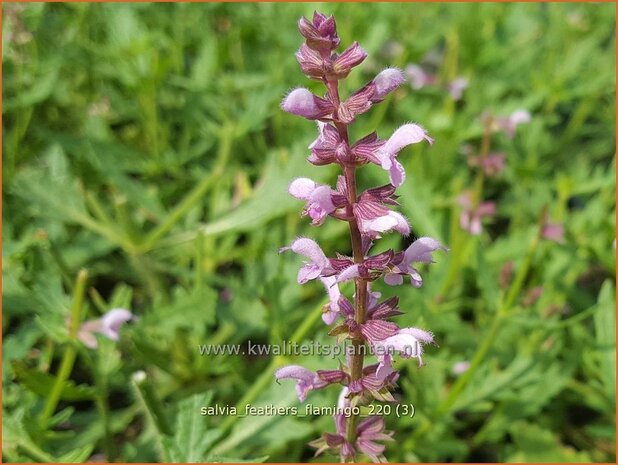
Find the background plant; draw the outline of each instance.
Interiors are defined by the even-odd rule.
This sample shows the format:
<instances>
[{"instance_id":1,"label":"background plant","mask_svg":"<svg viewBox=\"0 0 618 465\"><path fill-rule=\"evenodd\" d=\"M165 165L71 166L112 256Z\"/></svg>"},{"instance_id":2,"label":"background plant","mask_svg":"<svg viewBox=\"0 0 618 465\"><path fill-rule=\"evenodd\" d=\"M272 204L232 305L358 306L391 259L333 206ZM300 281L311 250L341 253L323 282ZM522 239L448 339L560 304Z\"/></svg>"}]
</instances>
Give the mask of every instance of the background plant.
<instances>
[{"instance_id":1,"label":"background plant","mask_svg":"<svg viewBox=\"0 0 618 465\"><path fill-rule=\"evenodd\" d=\"M284 195L290 178L307 175L323 183L334 181L336 171L310 169L305 160L314 129L279 112L279 98L303 76L290 57L299 47L295 28L272 27L312 13L314 5L63 5L3 3L3 453L6 460L84 461L94 453L125 461L233 459L309 460L312 454L305 442L331 427L330 417L201 418L195 407L211 403L292 405L298 401L271 381L276 366L296 361L264 357L199 357L197 343L304 341L317 332L323 302L321 285L298 287L295 260L283 260L273 251L308 230L297 214L298 201ZM401 440L390 449L388 460L614 461L615 457L615 251L615 76L614 5L510 4L450 5L327 5L338 18L340 35L361 41L372 58L348 80L350 90L362 85L388 64L401 67L438 55L441 84L463 75L470 83L457 102L442 85L413 90L405 87L357 123L359 136L379 127L387 133L406 120L420 121L437 141L430 151L414 146L403 159L408 177L400 193L416 234L439 237L452 251L428 270L423 291L401 294L401 305L414 310L414 318L399 323L433 328L441 348L427 355L425 369L403 366L400 392L417 406L413 419L387 418L387 428L397 430ZM458 195L473 182L463 144L479 147L483 131L480 114L507 115L519 108L528 109L533 118L512 140L498 133L491 145L508 153L506 170L484 186L484 198L497 202L497 215L474 237L460 229ZM80 319L94 319L113 307L127 307L141 318L122 330L119 344L100 338L97 352L72 341L65 321L81 298ZM76 358L53 415L43 424L39 421L68 347L74 347ZM346 226L332 223L311 232L329 251L344 250L348 242ZM551 221L565 224L565 244L535 240L544 206ZM332 405L338 393L321 391L311 398L314 404ZM378 185L384 172L370 168L359 182ZM541 298L526 306L526 293L542 285ZM89 270L82 300L78 276L81 268ZM461 376L451 370L466 360L473 366ZM401 247L400 239L388 235L383 247ZM302 359L313 370L331 360ZM133 375L144 370L151 393ZM158 403L164 423L149 413Z\"/></svg>"}]
</instances>

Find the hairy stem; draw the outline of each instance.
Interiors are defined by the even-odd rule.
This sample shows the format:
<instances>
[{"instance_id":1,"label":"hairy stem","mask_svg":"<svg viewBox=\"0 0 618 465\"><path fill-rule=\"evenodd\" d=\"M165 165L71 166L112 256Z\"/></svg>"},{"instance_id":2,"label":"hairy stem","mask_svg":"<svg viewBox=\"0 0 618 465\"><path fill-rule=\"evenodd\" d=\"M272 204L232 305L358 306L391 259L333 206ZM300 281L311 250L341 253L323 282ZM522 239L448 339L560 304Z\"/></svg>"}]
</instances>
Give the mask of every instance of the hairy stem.
<instances>
[{"instance_id":1,"label":"hairy stem","mask_svg":"<svg viewBox=\"0 0 618 465\"><path fill-rule=\"evenodd\" d=\"M356 174L356 167L342 165L348 197L348 205L346 215L349 219L350 232L354 262L358 264L364 260L364 254L360 230L352 206L357 201ZM365 323L367 300L367 281L358 277L355 281L355 313L354 318L357 324ZM351 376L352 380L359 380L362 376L364 357L364 340L352 338ZM352 415L348 418L347 431L347 441L353 444L356 439L356 428L359 420L358 416ZM339 102L338 81L325 81L326 86L333 103L337 109ZM342 140L347 144L349 140L347 124L338 121L335 125Z\"/></svg>"}]
</instances>

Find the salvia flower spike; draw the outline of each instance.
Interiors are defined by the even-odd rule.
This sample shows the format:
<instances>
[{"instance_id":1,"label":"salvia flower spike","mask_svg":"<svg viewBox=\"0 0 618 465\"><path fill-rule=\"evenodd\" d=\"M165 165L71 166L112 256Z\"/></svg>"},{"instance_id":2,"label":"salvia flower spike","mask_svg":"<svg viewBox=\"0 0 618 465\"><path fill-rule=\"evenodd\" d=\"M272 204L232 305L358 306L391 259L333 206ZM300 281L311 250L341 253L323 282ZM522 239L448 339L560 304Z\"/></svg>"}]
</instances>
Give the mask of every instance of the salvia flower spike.
<instances>
[{"instance_id":1,"label":"salvia flower spike","mask_svg":"<svg viewBox=\"0 0 618 465\"><path fill-rule=\"evenodd\" d=\"M374 241L392 231L407 237L412 231L406 218L394 209L400 204L394 190L405 181L405 169L398 159L402 150L409 145L434 141L418 123L403 123L389 138L381 140L375 132L350 142L348 127L359 115L368 111L404 83L406 75L398 68L386 68L364 86L343 100L339 93L339 82L366 59L367 54L356 41L340 53L336 51L340 44L334 17L315 12L312 19L300 18L298 28L305 41L296 54L302 72L310 79L322 82L325 87L324 95L317 95L300 86L287 94L280 105L284 111L317 122L317 138L310 144L308 161L317 166L338 164L342 171L334 187L319 184L308 178L298 178L291 181L288 190L289 194L305 203L302 214L309 217L314 227L322 224L329 218L349 223L352 257L340 254L330 259L313 239L299 237L279 252L292 251L304 258L305 263L299 270L297 279L300 285L319 278L328 296L322 317L339 343L347 343L347 361L338 367L313 372L299 365L282 366L275 374L277 380L294 380L299 401L304 402L310 392L334 384L342 385L338 406L343 407L367 405L374 400L396 402L392 393L399 375L394 367L395 357L417 358L419 367L423 365L424 346L435 343L433 334L426 330L412 327L402 328L387 319L403 313L398 309L399 299L395 296L380 302L380 293L371 290L370 283L382 279L389 285L401 285L407 275L413 287L420 287L423 281L417 264L433 263L433 252L447 249L437 239L421 236L403 251L390 250L372 255L370 251ZM334 416L335 433L326 433L309 444L317 449L316 455L326 451L338 453L342 461L354 461L365 456L375 462L384 462L385 442L391 441L393 433L386 430L383 417L373 416L362 419L342 413ZM356 184L356 168L372 163L387 171L388 183L359 193ZM350 300L340 291L339 283L354 281L354 295ZM468 223L475 225L481 212L470 212ZM365 353L376 358L374 364L364 365Z\"/></svg>"}]
</instances>

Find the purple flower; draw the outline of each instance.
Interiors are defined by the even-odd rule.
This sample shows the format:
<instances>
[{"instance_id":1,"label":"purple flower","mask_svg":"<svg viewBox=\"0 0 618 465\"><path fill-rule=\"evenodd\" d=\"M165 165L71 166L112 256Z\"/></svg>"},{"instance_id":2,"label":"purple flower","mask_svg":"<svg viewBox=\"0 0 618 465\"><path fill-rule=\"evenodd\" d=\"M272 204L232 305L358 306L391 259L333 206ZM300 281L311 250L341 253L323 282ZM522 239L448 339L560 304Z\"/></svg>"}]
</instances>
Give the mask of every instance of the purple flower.
<instances>
[{"instance_id":1,"label":"purple flower","mask_svg":"<svg viewBox=\"0 0 618 465\"><path fill-rule=\"evenodd\" d=\"M449 83L448 87L449 93L452 99L456 101L460 100L463 95L463 91L467 88L469 84L467 79L463 77L458 77Z\"/></svg>"},{"instance_id":2,"label":"purple flower","mask_svg":"<svg viewBox=\"0 0 618 465\"><path fill-rule=\"evenodd\" d=\"M479 235L482 231L482 226L481 221L483 217L493 217L496 212L496 207L495 202L488 201L482 202L475 208L473 206L470 192L464 192L458 199L460 204L463 208L460 218L460 225L462 229L473 235Z\"/></svg>"},{"instance_id":3,"label":"purple flower","mask_svg":"<svg viewBox=\"0 0 618 465\"><path fill-rule=\"evenodd\" d=\"M281 104L282 109L287 112L307 119L314 120L332 117L334 108L332 103L313 94L308 90L301 87L293 90L284 98Z\"/></svg>"},{"instance_id":4,"label":"purple flower","mask_svg":"<svg viewBox=\"0 0 618 465\"><path fill-rule=\"evenodd\" d=\"M337 130L333 125L318 121L317 123L319 132L319 136L309 146L311 153L308 159L309 162L317 166L319 166L337 162L338 158L337 154L340 153L345 152L345 144L341 139Z\"/></svg>"},{"instance_id":5,"label":"purple flower","mask_svg":"<svg viewBox=\"0 0 618 465\"><path fill-rule=\"evenodd\" d=\"M483 157L481 156L472 156L468 158L468 162L470 166L475 166L480 167L485 174L490 177L496 176L504 170L505 166L505 161L506 155L502 152L495 152L487 155Z\"/></svg>"},{"instance_id":6,"label":"purple flower","mask_svg":"<svg viewBox=\"0 0 618 465\"><path fill-rule=\"evenodd\" d=\"M375 239L382 233L392 230L394 230L405 236L410 235L410 227L404 216L397 212L389 210L385 205L398 205L394 194L395 188L391 185L387 185L382 187L368 190L364 192L353 206L353 210L358 222L361 233L365 236L371 239Z\"/></svg>"},{"instance_id":7,"label":"purple flower","mask_svg":"<svg viewBox=\"0 0 618 465\"><path fill-rule=\"evenodd\" d=\"M468 361L461 361L454 364L451 371L454 375L458 376L464 373L468 370L470 366L470 362Z\"/></svg>"},{"instance_id":8,"label":"purple flower","mask_svg":"<svg viewBox=\"0 0 618 465\"><path fill-rule=\"evenodd\" d=\"M369 319L383 319L400 315L404 312L398 310L399 297L394 296L384 301L378 303L376 299L369 298L367 314Z\"/></svg>"},{"instance_id":9,"label":"purple flower","mask_svg":"<svg viewBox=\"0 0 618 465\"><path fill-rule=\"evenodd\" d=\"M378 416L370 416L359 423L357 430L358 437L356 443L358 449L364 453L375 463L381 463L386 461L383 455L385 448L384 444L379 444L375 441L392 441L393 432L389 431L385 431L385 426L384 419Z\"/></svg>"},{"instance_id":10,"label":"purple flower","mask_svg":"<svg viewBox=\"0 0 618 465\"><path fill-rule=\"evenodd\" d=\"M378 100L383 100L388 94L396 89L405 82L405 77L402 71L396 68L387 68L382 71L374 78L373 83L375 90L372 99L375 104Z\"/></svg>"},{"instance_id":11,"label":"purple flower","mask_svg":"<svg viewBox=\"0 0 618 465\"><path fill-rule=\"evenodd\" d=\"M320 379L317 374L301 366L295 365L290 365L278 369L275 373L275 377L277 381L283 379L297 379L296 390L300 402L304 402L306 398L308 391L316 389L320 389L324 387L328 384Z\"/></svg>"},{"instance_id":12,"label":"purple flower","mask_svg":"<svg viewBox=\"0 0 618 465\"><path fill-rule=\"evenodd\" d=\"M498 128L506 133L506 135L510 138L514 137L517 127L521 124L525 124L531 122L531 114L527 110L523 109L516 110L507 117L498 117L495 121Z\"/></svg>"},{"instance_id":13,"label":"purple flower","mask_svg":"<svg viewBox=\"0 0 618 465\"><path fill-rule=\"evenodd\" d=\"M559 244L565 244L565 239L564 235L565 233L563 224L555 223L551 223L545 222L542 229L542 238L553 241Z\"/></svg>"},{"instance_id":14,"label":"purple flower","mask_svg":"<svg viewBox=\"0 0 618 465\"><path fill-rule=\"evenodd\" d=\"M378 358L379 363L376 372L377 379L384 379L392 374L394 371L392 367L392 355L397 352L404 358L418 358L419 366L423 366L422 356L423 352L423 344L429 344L434 343L434 338L432 333L418 328L411 327L400 329L396 334L374 344L374 349Z\"/></svg>"},{"instance_id":15,"label":"purple flower","mask_svg":"<svg viewBox=\"0 0 618 465\"><path fill-rule=\"evenodd\" d=\"M402 165L396 159L398 152L408 145L418 143L425 140L432 144L434 140L427 135L426 131L419 125L410 123L404 125L397 129L383 146L377 150L376 156L380 161L381 167L389 172L390 181L393 186L398 187L405 181L405 171Z\"/></svg>"},{"instance_id":16,"label":"purple flower","mask_svg":"<svg viewBox=\"0 0 618 465\"><path fill-rule=\"evenodd\" d=\"M385 215L376 217L365 217L360 214L356 217L360 219L359 226L362 234L363 234L372 238L378 238L380 233L383 233L391 230L395 230L404 236L408 236L410 233L410 227L404 216L397 212L388 210Z\"/></svg>"},{"instance_id":17,"label":"purple flower","mask_svg":"<svg viewBox=\"0 0 618 465\"><path fill-rule=\"evenodd\" d=\"M398 308L399 298L392 297L380 302L380 293L371 291L371 282L383 278L390 284L402 284L404 275L410 276L413 285L419 287L423 280L412 264L432 262L432 253L438 249L448 250L433 238L421 237L404 251L396 252L391 249L369 256L373 241L386 232L394 230L405 236L412 232L407 219L393 208L398 205L395 189L406 179L403 167L397 160L398 153L406 146L423 141L434 142L418 124L406 124L397 129L388 140L380 140L375 131L355 141L350 139L349 125L355 118L383 100L405 82L405 73L395 68L385 68L372 80L342 100L339 84L352 70L366 59L367 54L356 41L339 54L335 50L340 42L333 19L315 11L312 21L302 17L299 22L299 29L305 41L296 54L301 69L308 77L324 84L326 93L320 97L303 88L295 89L286 96L281 105L285 111L317 122L319 135L309 146L309 162L316 166L337 164L342 170L334 188L303 178L295 179L289 186L289 194L305 202L303 214L310 216L314 225L321 225L328 217L349 224L352 243L352 257L339 254L329 259L314 240L301 237L279 251L291 250L307 258L296 277L300 284L319 277L328 295L328 301L322 309L322 320L330 326L341 316L342 321L329 330L329 335L337 338L338 343L348 338L365 346L391 349L379 357L379 362L364 367L364 354L348 350L338 369L319 370L315 373L296 365L282 368L276 372L276 379L295 379L299 400L304 401L308 391L336 383L343 386L338 403L340 407L365 405L373 400L395 402L393 393L399 374L392 369L391 358L393 353L417 357L422 365L422 344L433 342L432 334L415 328L401 328L387 319L402 313ZM320 453L329 449L337 451L343 461L354 460L360 452L377 462L385 461L383 441L391 440L392 433L385 432L383 418L351 419L343 415L335 415L336 433L325 433L311 444ZM357 168L369 163L376 164L389 172L390 184L359 192L355 181ZM337 283L354 279L354 305L342 293ZM459 98L467 83L461 78L450 83L453 98ZM425 82L434 82L436 77L425 73ZM409 353L404 348L415 342L415 350ZM414 77L413 87L419 85L419 76Z\"/></svg>"},{"instance_id":18,"label":"purple flower","mask_svg":"<svg viewBox=\"0 0 618 465\"><path fill-rule=\"evenodd\" d=\"M416 287L422 286L422 278L417 270L412 265L412 263L433 263L432 253L439 249L448 252L448 248L444 246L437 240L430 237L421 237L412 243L400 257L394 261L394 265L386 274L384 278L385 283L392 285L399 285L403 283L403 276L409 275L411 279L411 283Z\"/></svg>"},{"instance_id":19,"label":"purple flower","mask_svg":"<svg viewBox=\"0 0 618 465\"><path fill-rule=\"evenodd\" d=\"M416 64L409 64L404 70L404 72L410 82L412 89L418 90L424 87L435 83L436 79L436 76L426 71L420 66Z\"/></svg>"},{"instance_id":20,"label":"purple flower","mask_svg":"<svg viewBox=\"0 0 618 465\"><path fill-rule=\"evenodd\" d=\"M340 40L337 35L335 19L331 16L326 16L316 11L311 22L303 16L299 21L298 27L301 34L306 40L307 46L322 53L327 53L339 46Z\"/></svg>"},{"instance_id":21,"label":"purple flower","mask_svg":"<svg viewBox=\"0 0 618 465\"><path fill-rule=\"evenodd\" d=\"M396 334L399 328L395 323L378 319L370 319L367 321L359 325L361 334L370 342L378 342Z\"/></svg>"},{"instance_id":22,"label":"purple flower","mask_svg":"<svg viewBox=\"0 0 618 465\"><path fill-rule=\"evenodd\" d=\"M299 62L302 72L310 78L313 79L318 80L322 79L328 71L327 68L327 64L320 54L320 53L312 49L304 43L296 54L297 61Z\"/></svg>"},{"instance_id":23,"label":"purple flower","mask_svg":"<svg viewBox=\"0 0 618 465\"><path fill-rule=\"evenodd\" d=\"M335 276L329 277L321 277L320 279L325 287L329 297L329 303L325 305L324 311L322 315L322 319L327 325L331 325L336 320L340 313L340 306L339 302L342 297Z\"/></svg>"},{"instance_id":24,"label":"purple flower","mask_svg":"<svg viewBox=\"0 0 618 465\"><path fill-rule=\"evenodd\" d=\"M310 262L305 264L298 272L297 280L299 284L303 284L308 281L316 278L331 270L330 264L329 260L316 242L307 238L302 237L295 240L290 246L281 248L279 253L289 250L308 258ZM326 275L331 275L327 273Z\"/></svg>"},{"instance_id":25,"label":"purple flower","mask_svg":"<svg viewBox=\"0 0 618 465\"><path fill-rule=\"evenodd\" d=\"M338 109L338 118L340 122L347 124L351 123L357 115L367 112L371 108L373 104L381 102L387 95L401 85L406 80L402 72L395 68L387 68L378 74L373 80L357 91L352 94L345 102L341 103Z\"/></svg>"},{"instance_id":26,"label":"purple flower","mask_svg":"<svg viewBox=\"0 0 618 465\"><path fill-rule=\"evenodd\" d=\"M289 186L288 191L291 195L299 199L307 201L303 214L311 217L313 225L319 225L323 223L326 216L334 212L337 208L333 202L332 195L337 193L328 186L324 185L320 185L307 178L297 178Z\"/></svg>"},{"instance_id":27,"label":"purple flower","mask_svg":"<svg viewBox=\"0 0 618 465\"><path fill-rule=\"evenodd\" d=\"M328 433L324 433L322 437L310 444L317 449L316 456L328 449L332 449L339 450L340 458L343 463L355 459L357 450L365 454L375 463L382 463L386 461L383 455L385 446L376 441L392 441L393 432L385 430L385 424L382 417L374 415L364 419L358 424L356 441L353 446L347 439L347 418L343 415L335 415L336 434Z\"/></svg>"},{"instance_id":28,"label":"purple flower","mask_svg":"<svg viewBox=\"0 0 618 465\"><path fill-rule=\"evenodd\" d=\"M346 50L339 55L335 57L332 65L334 73L337 79L345 78L350 73L351 69L361 63L367 56L367 54L357 42L352 43Z\"/></svg>"},{"instance_id":29,"label":"purple flower","mask_svg":"<svg viewBox=\"0 0 618 465\"><path fill-rule=\"evenodd\" d=\"M120 327L127 322L134 319L134 315L128 310L121 308L116 308L109 311L100 318L94 320L90 320L83 323L78 330L77 335L78 339L84 343L89 349L95 349L99 346L94 333L98 333L114 341L118 341Z\"/></svg>"}]
</instances>

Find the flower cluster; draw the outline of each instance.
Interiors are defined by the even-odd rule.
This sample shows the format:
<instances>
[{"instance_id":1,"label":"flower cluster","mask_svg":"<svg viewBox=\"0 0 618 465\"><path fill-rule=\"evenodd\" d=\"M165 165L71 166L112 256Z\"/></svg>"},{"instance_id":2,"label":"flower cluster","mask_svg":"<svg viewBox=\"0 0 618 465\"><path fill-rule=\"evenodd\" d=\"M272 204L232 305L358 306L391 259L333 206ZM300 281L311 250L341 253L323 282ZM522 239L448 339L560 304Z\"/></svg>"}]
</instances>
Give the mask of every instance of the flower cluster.
<instances>
[{"instance_id":1,"label":"flower cluster","mask_svg":"<svg viewBox=\"0 0 618 465\"><path fill-rule=\"evenodd\" d=\"M303 17L299 22L299 30L305 41L296 55L302 71L308 78L322 82L326 88L325 95L316 95L305 88L296 88L285 97L281 105L286 112L317 122L318 136L309 146L308 162L317 166L338 164L342 172L334 187L319 184L308 178L296 178L289 186L289 194L305 203L302 214L309 217L314 226L322 225L328 217L349 223L353 255L328 257L314 240L304 237L298 238L279 252L290 250L304 257L305 263L298 272L297 281L301 284L320 279L330 298L323 311L323 321L332 327L329 333L339 342L352 341L346 361L336 369L312 371L297 365L282 366L275 374L277 380L294 379L299 400L303 402L310 391L321 389L333 384L342 386L339 406L363 406L375 400L395 402L392 392L399 376L393 365L394 356L417 358L419 366L423 365L423 345L435 343L432 332L412 327L402 328L388 319L400 314L398 297L381 300L381 294L371 290L372 283L381 279L389 286L401 285L408 277L413 287L421 287L423 282L419 265L431 263L433 252L446 249L437 239L421 236L402 251L389 250L375 254L371 254L372 244L385 233L395 232L407 237L412 231L405 217L393 209L399 205L395 189L405 181L405 169L398 159L400 152L408 145L433 141L424 128L414 123L403 124L387 139L382 139L374 132L351 143L347 127L358 116L383 100L405 82L404 72L395 68L387 68L360 89L341 100L338 83L366 58L366 52L355 42L341 53L336 52L340 43L334 18L315 12L311 21ZM361 452L375 462L383 461L384 441L391 440L392 433L386 432L383 417L372 416L362 420L335 414L336 433L327 433L310 444L317 449L316 454L329 450L338 452L343 461L354 460ZM373 164L388 172L388 184L357 192L355 170L365 164ZM339 286L347 281L354 281L355 293L352 301L342 294ZM373 364L364 366L365 351L377 357Z\"/></svg>"},{"instance_id":2,"label":"flower cluster","mask_svg":"<svg viewBox=\"0 0 618 465\"><path fill-rule=\"evenodd\" d=\"M494 132L502 132L509 138L513 138L519 125L529 123L531 119L531 115L527 110L519 109L506 116L494 116L489 113L484 113L481 117L481 122L484 128L483 137L478 155L470 145L463 147L467 158L468 165L477 172L476 188L472 190L466 190L458 198L458 203L462 208L460 216L460 227L472 235L479 235L482 231L482 218L492 218L496 213L496 203L492 201L483 201L481 190L484 178L495 178L503 172L506 166L506 153L491 151L491 140Z\"/></svg>"}]
</instances>

